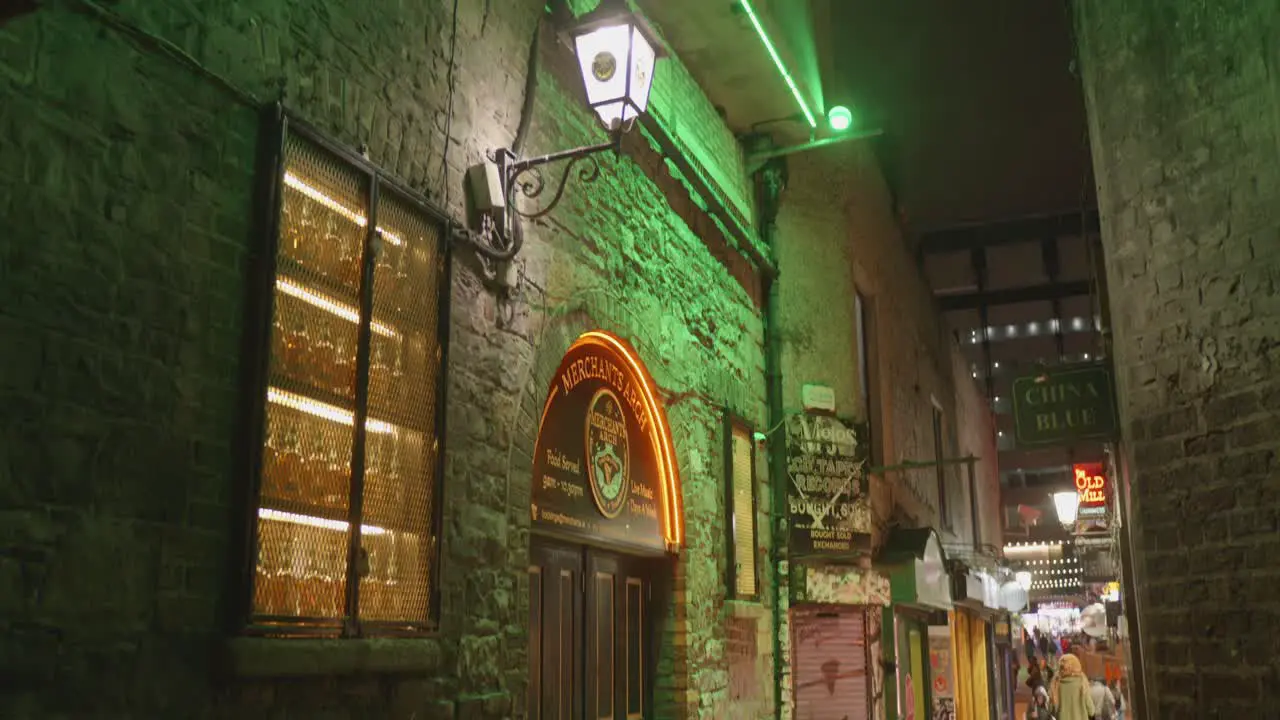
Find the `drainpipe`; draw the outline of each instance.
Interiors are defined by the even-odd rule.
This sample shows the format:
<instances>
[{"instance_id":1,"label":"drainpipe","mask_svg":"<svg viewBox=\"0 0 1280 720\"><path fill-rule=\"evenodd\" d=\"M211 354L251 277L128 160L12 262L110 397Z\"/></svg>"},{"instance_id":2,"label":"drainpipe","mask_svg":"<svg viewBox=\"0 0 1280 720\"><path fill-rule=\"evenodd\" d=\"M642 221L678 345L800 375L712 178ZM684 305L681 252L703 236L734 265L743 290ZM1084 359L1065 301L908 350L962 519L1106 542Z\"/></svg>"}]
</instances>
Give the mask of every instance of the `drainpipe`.
<instances>
[{"instance_id":1,"label":"drainpipe","mask_svg":"<svg viewBox=\"0 0 1280 720\"><path fill-rule=\"evenodd\" d=\"M770 561L773 572L772 595L774 687L775 718L781 720L783 705L783 664L781 632L783 628L781 567L785 559L785 512L787 475L785 433L779 431L785 419L785 411L783 403L782 342L779 324L780 308L778 273L776 269L764 274L762 283L765 297L764 315L766 395L769 431L767 435L771 483L770 528L772 535ZM777 255L775 251L776 223L780 197L786 185L786 164L781 157L767 162L756 174L761 234L770 250L776 265Z\"/></svg>"}]
</instances>

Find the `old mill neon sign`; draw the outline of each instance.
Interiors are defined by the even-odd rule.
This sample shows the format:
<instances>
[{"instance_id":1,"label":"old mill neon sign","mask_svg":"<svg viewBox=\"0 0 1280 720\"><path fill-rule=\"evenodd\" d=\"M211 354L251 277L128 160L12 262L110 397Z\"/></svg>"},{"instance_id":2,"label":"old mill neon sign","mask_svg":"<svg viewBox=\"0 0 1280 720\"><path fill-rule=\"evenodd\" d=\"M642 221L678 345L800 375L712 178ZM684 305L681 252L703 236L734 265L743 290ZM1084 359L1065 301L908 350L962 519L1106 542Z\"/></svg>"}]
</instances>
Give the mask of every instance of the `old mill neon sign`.
<instances>
[{"instance_id":1,"label":"old mill neon sign","mask_svg":"<svg viewBox=\"0 0 1280 720\"><path fill-rule=\"evenodd\" d=\"M1078 464L1073 466L1075 484L1078 492L1080 507L1106 505L1106 479L1099 464Z\"/></svg>"}]
</instances>

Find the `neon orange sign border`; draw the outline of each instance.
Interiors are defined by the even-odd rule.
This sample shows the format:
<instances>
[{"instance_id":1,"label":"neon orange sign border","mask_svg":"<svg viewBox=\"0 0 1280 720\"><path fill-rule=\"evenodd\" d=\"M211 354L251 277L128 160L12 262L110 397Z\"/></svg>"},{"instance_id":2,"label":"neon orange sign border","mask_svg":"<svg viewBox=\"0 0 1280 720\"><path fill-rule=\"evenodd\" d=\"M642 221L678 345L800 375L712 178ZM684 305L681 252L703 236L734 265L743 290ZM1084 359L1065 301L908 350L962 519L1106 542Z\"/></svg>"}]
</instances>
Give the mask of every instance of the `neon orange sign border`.
<instances>
[{"instance_id":1,"label":"neon orange sign border","mask_svg":"<svg viewBox=\"0 0 1280 720\"><path fill-rule=\"evenodd\" d=\"M641 382L641 393L646 409L654 421L648 435L659 462L659 485L662 509L662 531L668 550L673 551L683 546L684 532L681 485L671 432L663 406L658 400L656 384L635 351L626 341L610 332L599 330L593 330L581 334L566 351L565 356L580 347L590 345L604 348L621 356L627 366ZM557 389L554 383L543 409L543 420Z\"/></svg>"}]
</instances>

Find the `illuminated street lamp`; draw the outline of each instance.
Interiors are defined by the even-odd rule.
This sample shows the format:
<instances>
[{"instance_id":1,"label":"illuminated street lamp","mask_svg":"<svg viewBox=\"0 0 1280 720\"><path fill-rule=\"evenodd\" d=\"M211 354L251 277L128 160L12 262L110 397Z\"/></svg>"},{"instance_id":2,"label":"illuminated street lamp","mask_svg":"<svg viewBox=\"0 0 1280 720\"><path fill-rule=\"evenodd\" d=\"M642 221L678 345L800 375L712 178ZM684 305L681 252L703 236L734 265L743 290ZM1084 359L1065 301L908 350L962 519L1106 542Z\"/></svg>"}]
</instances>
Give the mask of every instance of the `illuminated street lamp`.
<instances>
[{"instance_id":1,"label":"illuminated street lamp","mask_svg":"<svg viewBox=\"0 0 1280 720\"><path fill-rule=\"evenodd\" d=\"M1079 494L1075 491L1065 491L1054 493L1052 497L1059 522L1065 527L1072 528L1076 522L1079 504Z\"/></svg>"},{"instance_id":2,"label":"illuminated street lamp","mask_svg":"<svg viewBox=\"0 0 1280 720\"><path fill-rule=\"evenodd\" d=\"M1020 571L1015 574L1016 583L1024 590L1030 590L1032 583L1032 573L1028 571Z\"/></svg>"},{"instance_id":3,"label":"illuminated street lamp","mask_svg":"<svg viewBox=\"0 0 1280 720\"><path fill-rule=\"evenodd\" d=\"M653 81L653 72L661 47L653 30L643 18L631 11L623 0L604 0L597 9L583 16L578 24L569 30L584 82L589 106L596 112L607 130L618 131L645 112Z\"/></svg>"},{"instance_id":4,"label":"illuminated street lamp","mask_svg":"<svg viewBox=\"0 0 1280 720\"><path fill-rule=\"evenodd\" d=\"M523 159L514 149L502 148L491 152L489 162L470 167L467 173L468 187L479 224L472 229L485 238L475 247L492 260L509 261L521 249L519 232L508 237L513 216L540 217L551 212L561 199L572 167L581 159L590 159L591 167L580 170L579 179L585 183L599 178L600 169L593 156L606 150L620 151L622 136L647 109L657 59L665 54L655 32L644 18L631 10L627 0L603 0L596 9L583 15L566 33L573 46L584 83L588 106L595 112L610 135L610 141ZM549 185L540 174L542 166L567 160L552 198L543 208L525 213L515 206L516 191L531 199L540 196Z\"/></svg>"}]
</instances>

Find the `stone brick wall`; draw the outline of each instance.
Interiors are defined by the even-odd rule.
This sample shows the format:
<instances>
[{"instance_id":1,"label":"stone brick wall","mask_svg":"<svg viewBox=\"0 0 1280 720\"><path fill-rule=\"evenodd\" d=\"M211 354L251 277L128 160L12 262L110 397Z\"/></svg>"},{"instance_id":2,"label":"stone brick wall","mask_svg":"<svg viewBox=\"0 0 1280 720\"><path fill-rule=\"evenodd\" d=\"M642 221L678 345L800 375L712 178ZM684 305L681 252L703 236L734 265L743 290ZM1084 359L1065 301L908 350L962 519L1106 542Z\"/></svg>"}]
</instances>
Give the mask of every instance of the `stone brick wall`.
<instances>
[{"instance_id":1,"label":"stone brick wall","mask_svg":"<svg viewBox=\"0 0 1280 720\"><path fill-rule=\"evenodd\" d=\"M1260 716L1274 703L1277 569L1276 520L1280 507L1280 436L1275 429L1280 406L1280 198L1280 53L1280 13L1273 4L1246 2L1152 4L1125 0L1078 2L1076 24L1096 173L1114 331L1113 345L1126 457L1133 482L1131 528L1138 544L1141 633L1147 654L1148 716L1163 719Z\"/></svg>"},{"instance_id":2,"label":"stone brick wall","mask_svg":"<svg viewBox=\"0 0 1280 720\"><path fill-rule=\"evenodd\" d=\"M999 455L996 444L996 421L987 398L970 374L969 364L962 351L952 351L951 373L955 381L955 398L957 418L962 418L957 429L956 456L975 456L973 483L970 487L967 466L957 466L957 477L960 487L957 516L954 521L960 541L972 544L976 539L982 546L1003 547L1003 530L999 468Z\"/></svg>"},{"instance_id":3,"label":"stone brick wall","mask_svg":"<svg viewBox=\"0 0 1280 720\"><path fill-rule=\"evenodd\" d=\"M486 269L459 252L453 284L441 633L422 641L297 644L266 640L231 648L240 678L223 674L230 578L237 563L229 532L244 509L234 457L247 260L256 249L252 220L257 105L283 96L291 107L344 145L367 146L370 159L461 216L461 173L487 149L510 144L518 123L528 45L544 3L459 3L456 53L450 48L451 2L435 1L384 8L314 2L198 6L126 2L50 6L0 28L0 391L7 408L0 418L0 570L8 588L0 618L0 714L9 717L506 717L521 712L527 662L528 455L551 369L574 334L602 326L635 340L668 402L684 484L688 546L677 562L677 603L665 625L660 716L725 717L730 691L724 585L721 411L727 406L760 425L764 418L759 285L726 243L661 156L636 133L594 186L572 186L558 211L528 227L518 290L501 300L486 286ZM574 65L548 36L529 153L548 152L604 138L581 103ZM686 142L724 152L727 128L676 108ZM717 174L726 197L748 196L732 152ZM769 633L768 602L738 610ZM455 53L454 93L449 114L448 65Z\"/></svg>"},{"instance_id":4,"label":"stone brick wall","mask_svg":"<svg viewBox=\"0 0 1280 720\"><path fill-rule=\"evenodd\" d=\"M893 216L884 180L868 146L849 143L787 157L788 181L778 218L775 248L780 275L785 410L791 413L802 409L801 387L808 382L834 387L838 414L865 417L859 369L855 291L868 300L870 381L874 385L871 411L885 465L907 460L932 461L934 456L932 424L934 399L943 407L949 455L981 454L998 498L992 419L966 372L960 349L943 327L926 280L908 250ZM871 485L874 528L873 547L880 548L893 516L907 524L940 527L934 469L889 474L887 481L873 477ZM949 505L955 523L950 538L966 538L970 522L966 476L962 465L947 468ZM983 436L990 447L978 447ZM966 428L962 440L957 428Z\"/></svg>"},{"instance_id":5,"label":"stone brick wall","mask_svg":"<svg viewBox=\"0 0 1280 720\"><path fill-rule=\"evenodd\" d=\"M907 249L891 210L888 191L868 145L853 143L788 157L789 182L779 220L778 262L782 273L784 366L788 382L783 399L789 411L799 409L801 384L814 381L835 387L840 411L862 415L853 293L857 290L868 300L873 414L878 414L878 443L886 466L906 460L931 461L934 455L932 427L933 399L942 406L950 455L960 447L956 432L961 423L973 423L972 407L958 408L955 368L962 365L959 349L939 319L927 281ZM936 483L932 469L893 474L891 481L873 490L879 520L885 522L895 504L924 524L938 525ZM960 488L964 472L949 468L948 488ZM963 498L958 495L950 504L954 508Z\"/></svg>"}]
</instances>

